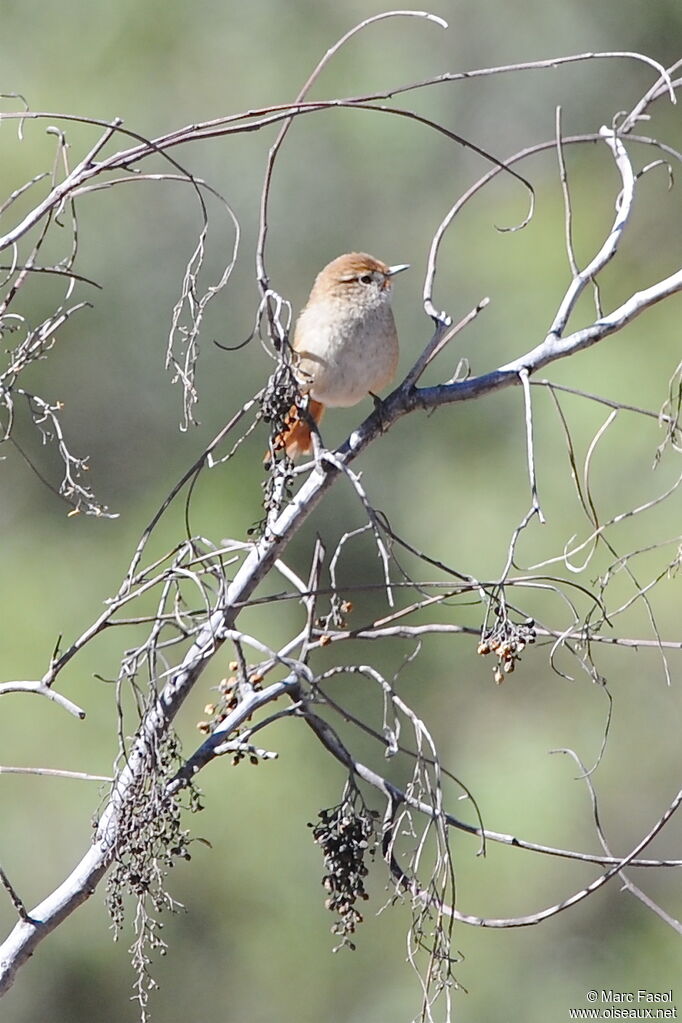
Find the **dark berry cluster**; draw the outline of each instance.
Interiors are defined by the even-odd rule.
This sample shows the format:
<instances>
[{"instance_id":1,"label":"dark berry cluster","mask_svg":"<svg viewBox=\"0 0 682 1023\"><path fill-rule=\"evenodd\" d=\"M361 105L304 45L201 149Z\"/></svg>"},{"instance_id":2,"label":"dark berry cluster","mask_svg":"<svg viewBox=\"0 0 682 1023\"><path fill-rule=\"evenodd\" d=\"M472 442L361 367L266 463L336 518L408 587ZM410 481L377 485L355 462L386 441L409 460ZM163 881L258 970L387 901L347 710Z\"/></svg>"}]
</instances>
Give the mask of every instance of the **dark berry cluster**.
<instances>
[{"instance_id":1,"label":"dark berry cluster","mask_svg":"<svg viewBox=\"0 0 682 1023\"><path fill-rule=\"evenodd\" d=\"M280 359L274 372L268 381L261 400L261 417L270 427L270 439L264 462L268 471L262 483L264 516L247 530L247 535L259 538L265 536L268 519L292 499L293 465L281 442L281 436L291 424L292 416L297 416L302 399L288 354ZM283 349L285 353L291 353L287 343Z\"/></svg>"},{"instance_id":2,"label":"dark berry cluster","mask_svg":"<svg viewBox=\"0 0 682 1023\"><path fill-rule=\"evenodd\" d=\"M292 417L301 403L301 397L297 381L292 368L290 361L282 358L268 381L261 400L261 410L263 421L271 425L271 435L273 439L267 461L271 460L273 454L278 454L281 449L277 444L276 438L291 425Z\"/></svg>"},{"instance_id":3,"label":"dark berry cluster","mask_svg":"<svg viewBox=\"0 0 682 1023\"><path fill-rule=\"evenodd\" d=\"M354 951L355 945L350 937L364 918L354 905L359 900L368 900L368 895L363 884L368 872L365 860L367 854L373 857L376 845L376 814L362 807L357 808L352 797L333 808L319 811L320 822L312 826L314 840L322 849L326 871L322 881L323 887L329 893L324 906L338 917L331 929L332 933L340 937L338 948L346 947Z\"/></svg>"},{"instance_id":4,"label":"dark berry cluster","mask_svg":"<svg viewBox=\"0 0 682 1023\"><path fill-rule=\"evenodd\" d=\"M158 914L175 904L166 891L165 878L168 871L178 859L190 860L190 834L182 825L182 807L176 796L168 794L167 783L175 775L182 761L179 742L170 731L165 739L148 753L148 768L127 791L125 801L119 809L118 838L114 854L114 864L107 883L106 905L117 933L123 924L124 898L128 893L144 903ZM197 790L190 786L190 810L202 809ZM149 934L162 924L154 921Z\"/></svg>"}]
</instances>

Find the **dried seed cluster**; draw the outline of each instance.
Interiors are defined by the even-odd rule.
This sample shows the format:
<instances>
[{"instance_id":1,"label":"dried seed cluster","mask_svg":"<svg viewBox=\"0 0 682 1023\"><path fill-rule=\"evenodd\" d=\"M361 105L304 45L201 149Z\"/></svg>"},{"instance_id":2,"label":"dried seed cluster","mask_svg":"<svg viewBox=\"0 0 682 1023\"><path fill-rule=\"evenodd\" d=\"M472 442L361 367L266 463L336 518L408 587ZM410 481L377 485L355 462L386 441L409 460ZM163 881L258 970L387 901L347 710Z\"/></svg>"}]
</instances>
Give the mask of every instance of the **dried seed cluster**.
<instances>
[{"instance_id":1,"label":"dried seed cluster","mask_svg":"<svg viewBox=\"0 0 682 1023\"><path fill-rule=\"evenodd\" d=\"M347 616L353 611L353 605L351 601L342 598L336 593L332 595L330 603L330 610L328 614L318 617L315 624L319 630L326 632L332 629L339 630L347 629ZM323 636L322 644L325 645Z\"/></svg>"},{"instance_id":2,"label":"dried seed cluster","mask_svg":"<svg viewBox=\"0 0 682 1023\"><path fill-rule=\"evenodd\" d=\"M323 887L329 894L325 901L325 908L339 917L330 930L341 939L335 951L342 947L354 950L356 946L350 938L364 918L355 907L356 900L368 900L368 895L363 884L368 871L365 861L366 854L374 855L376 844L376 814L363 807L356 807L353 799L349 799L333 808L320 811L318 824L312 825L314 841L322 848L326 872L322 880Z\"/></svg>"},{"instance_id":3,"label":"dried seed cluster","mask_svg":"<svg viewBox=\"0 0 682 1023\"><path fill-rule=\"evenodd\" d=\"M174 903L165 888L165 875L178 859L190 860L189 833L182 825L182 808L176 796L167 795L167 784L182 763L179 743L170 731L163 741L149 755L148 769L129 790L120 811L118 840L114 855L114 865L107 882L106 903L116 933L123 925L125 895L129 894L146 902L157 914ZM189 786L190 810L195 811L202 809L197 789Z\"/></svg>"},{"instance_id":4,"label":"dried seed cluster","mask_svg":"<svg viewBox=\"0 0 682 1023\"><path fill-rule=\"evenodd\" d=\"M479 644L477 652L483 656L494 653L498 660L493 672L495 683L500 684L504 681L505 675L514 671L517 662L526 646L535 642L536 638L536 632L535 621L531 618L526 619L523 623L515 623L508 618L498 609L498 621L494 628L485 633Z\"/></svg>"},{"instance_id":5,"label":"dried seed cluster","mask_svg":"<svg viewBox=\"0 0 682 1023\"><path fill-rule=\"evenodd\" d=\"M204 713L208 715L208 719L198 721L196 727L203 734L208 735L212 733L239 704L240 696L239 688L240 678L234 674L221 680L217 686L220 696L216 703L205 704ZM235 766L247 757L250 763L255 765L261 762L257 754L248 750L236 750L232 755L232 762ZM261 690L264 677L258 671L249 669L247 684L248 688L255 691ZM236 729L231 733L231 737L237 740L248 724L248 718L241 729ZM239 670L238 662L234 661L229 664L230 671L235 672Z\"/></svg>"},{"instance_id":6,"label":"dried seed cluster","mask_svg":"<svg viewBox=\"0 0 682 1023\"><path fill-rule=\"evenodd\" d=\"M296 416L296 411L301 405L302 399L296 378L293 372L291 364L285 360L281 360L268 381L261 402L261 410L263 421L271 425L271 438L276 438L292 423L292 417ZM282 447L271 443L270 457L281 452Z\"/></svg>"},{"instance_id":7,"label":"dried seed cluster","mask_svg":"<svg viewBox=\"0 0 682 1023\"><path fill-rule=\"evenodd\" d=\"M264 511L264 515L247 529L247 535L257 539L267 537L267 528L268 520L279 512L291 499L293 495L293 462L282 449L282 456L276 460L274 464L267 462L265 466L271 468L261 483L263 494L262 504Z\"/></svg>"},{"instance_id":8,"label":"dried seed cluster","mask_svg":"<svg viewBox=\"0 0 682 1023\"><path fill-rule=\"evenodd\" d=\"M248 535L260 538L265 536L268 519L292 499L293 464L281 444L277 444L276 439L290 424L293 409L300 407L302 399L288 355L282 358L267 383L261 402L261 414L263 421L270 425L270 441L264 464L269 471L262 483L264 516L247 530ZM291 353L286 343L284 351Z\"/></svg>"}]
</instances>

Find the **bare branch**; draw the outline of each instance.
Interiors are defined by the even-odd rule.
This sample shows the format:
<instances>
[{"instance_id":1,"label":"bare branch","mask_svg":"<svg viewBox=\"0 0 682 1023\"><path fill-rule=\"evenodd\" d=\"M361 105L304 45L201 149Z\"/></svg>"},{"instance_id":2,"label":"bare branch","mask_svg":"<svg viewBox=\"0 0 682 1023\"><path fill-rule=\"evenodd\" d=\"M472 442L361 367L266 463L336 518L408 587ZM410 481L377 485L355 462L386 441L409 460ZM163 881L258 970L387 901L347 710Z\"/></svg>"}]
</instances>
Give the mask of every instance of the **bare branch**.
<instances>
[{"instance_id":1,"label":"bare branch","mask_svg":"<svg viewBox=\"0 0 682 1023\"><path fill-rule=\"evenodd\" d=\"M80 772L51 768L6 766L0 765L0 774L26 774L42 776L64 778L78 780L94 781L111 783L115 780L111 776L96 775L84 772Z\"/></svg>"},{"instance_id":2,"label":"bare branch","mask_svg":"<svg viewBox=\"0 0 682 1023\"><path fill-rule=\"evenodd\" d=\"M24 692L44 696L57 704L74 716L82 720L86 717L87 712L42 681L13 681L11 682L0 683L0 696L11 693Z\"/></svg>"}]
</instances>

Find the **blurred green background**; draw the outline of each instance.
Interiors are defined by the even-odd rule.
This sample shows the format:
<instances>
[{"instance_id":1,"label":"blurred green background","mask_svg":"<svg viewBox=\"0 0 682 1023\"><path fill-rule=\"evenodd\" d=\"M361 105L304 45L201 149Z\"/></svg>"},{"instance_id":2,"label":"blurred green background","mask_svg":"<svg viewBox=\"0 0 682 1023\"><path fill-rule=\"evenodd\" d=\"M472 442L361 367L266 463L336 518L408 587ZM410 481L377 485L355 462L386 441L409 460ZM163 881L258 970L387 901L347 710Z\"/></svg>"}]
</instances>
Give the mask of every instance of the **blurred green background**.
<instances>
[{"instance_id":1,"label":"blurred green background","mask_svg":"<svg viewBox=\"0 0 682 1023\"><path fill-rule=\"evenodd\" d=\"M258 300L253 269L258 200L272 130L185 146L174 155L227 196L243 227L243 241L233 278L208 309L201 340L199 428L179 433L180 397L162 366L171 312L199 226L196 203L185 185L145 184L98 193L80 202L80 271L104 287L69 325L50 357L33 369L29 385L44 397L65 402L64 421L76 453L91 456L90 482L118 520L72 519L11 449L0 467L3 551L2 679L35 678L45 670L58 634L69 640L85 628L124 573L137 538L164 494L225 420L266 377L271 365L256 342L229 356L210 342L239 343L250 331ZM377 864L357 952L335 954L320 883L322 863L305 824L339 799L344 774L295 722L281 722L263 739L281 758L256 769L215 764L201 778L207 810L189 824L210 842L174 871L170 890L188 909L164 920L170 954L154 966L153 1018L349 1023L410 1020L419 1006L417 981L405 962L405 907L374 915L386 899L384 872ZM353 24L383 7L367 3L256 2L2 2L2 91L24 93L33 109L123 119L127 127L147 135L293 98L316 60ZM480 159L404 119L342 111L298 119L281 154L272 191L268 265L273 285L300 309L318 267L340 252L357 248L413 267L395 286L405 370L428 339L430 326L421 310L421 287L431 235L452 202L487 167ZM488 827L547 844L598 851L586 791L572 760L547 751L570 746L590 765L598 755L608 708L604 691L566 659L570 682L549 670L546 647L530 650L516 674L498 688L470 638L435 640L401 677L400 691L431 728L450 769L474 792ZM516 390L426 416L405 418L361 459L365 487L397 531L433 556L480 578L500 573L512 530L528 507L521 393ZM457 926L456 1017L467 1023L564 1021L590 989L682 991L680 937L612 882L604 891L538 927L496 931ZM669 64L680 56L680 2L443 0L433 10L451 23L447 33L422 20L397 19L375 25L341 52L316 86L315 97L360 94L452 71L596 50L636 50ZM427 374L430 382L448 378L463 353L476 373L507 361L541 341L568 280L556 158L552 152L521 167L537 189L538 215L523 233L498 233L525 215L523 190L501 179L466 208L443 243L435 303L459 318L486 294L492 305ZM562 104L564 132L589 133L635 103L655 78L653 71L625 58L440 86L406 97L404 103L502 156L553 136L556 104ZM606 754L594 776L609 841L617 852L627 852L672 800L680 781L680 660L673 653L668 686L659 653L601 650L595 655L615 702ZM126 934L113 945L100 892L43 943L2 1003L2 1023L136 1020ZM61 689L88 710L82 724L42 700L19 695L3 699L0 762L109 773L116 748L113 691L92 675L114 676L127 637L114 631L94 644L64 672ZM99 795L88 783L5 775L1 784L1 863L30 906L65 876L86 848ZM658 307L603 345L547 372L550 379L658 410L680 353L679 298ZM498 846L477 858L475 840L454 835L460 910L476 915L521 916L562 900L593 878L596 871ZM679 267L682 253L679 187L668 192L665 168L642 179L629 235L601 287L605 309ZM604 518L664 492L679 472L669 456L651 473L659 432L655 421L622 414L596 450L594 494ZM549 523L524 534L518 560L527 565L554 554L588 527L574 497L563 436L547 393L535 391L539 491ZM193 530L211 538L242 537L259 514L263 429L247 442L233 466L203 475L193 503ZM605 148L566 152L576 211L575 238L579 262L588 260L610 223L618 182ZM55 141L44 132L47 122L26 123L21 144L11 122L0 129L2 197L50 165ZM339 486L293 547L292 562L304 573L317 530L329 546L364 517L350 489ZM621 553L679 533L680 501L675 499L613 534ZM608 411L568 396L562 401L581 457ZM651 595L662 634L680 639L680 581L670 577ZM204 282L217 280L233 241L230 225L215 205ZM673 916L682 916L680 883L673 871L634 876ZM643 131L682 149L680 111L661 102ZM207 676L178 725L188 751L217 675ZM395 672L412 648L401 643L383 650L358 646L347 655ZM378 580L370 541L349 549L342 577ZM561 628L571 621L558 598L527 596L524 607ZM58 465L20 422L17 434L45 474L58 483ZM355 680L336 695L376 718L377 694ZM368 408L330 414L324 436L339 442ZM652 636L640 603L615 623L615 634ZM653 578L675 554L671 546L635 562L643 582ZM675 819L648 852L678 856L682 831ZM57 293L41 279L24 313L37 321ZM77 161L96 135L64 124ZM180 510L165 523L162 542L171 547L183 530ZM301 612L278 609L273 642ZM607 557L576 578L588 585L609 562ZM3 934L13 925L13 907L0 899ZM480 612L452 610L453 620L479 624ZM615 604L631 595L627 580L615 582ZM646 149L632 151L638 169L657 155ZM585 299L574 320L577 326L593 315Z\"/></svg>"}]
</instances>

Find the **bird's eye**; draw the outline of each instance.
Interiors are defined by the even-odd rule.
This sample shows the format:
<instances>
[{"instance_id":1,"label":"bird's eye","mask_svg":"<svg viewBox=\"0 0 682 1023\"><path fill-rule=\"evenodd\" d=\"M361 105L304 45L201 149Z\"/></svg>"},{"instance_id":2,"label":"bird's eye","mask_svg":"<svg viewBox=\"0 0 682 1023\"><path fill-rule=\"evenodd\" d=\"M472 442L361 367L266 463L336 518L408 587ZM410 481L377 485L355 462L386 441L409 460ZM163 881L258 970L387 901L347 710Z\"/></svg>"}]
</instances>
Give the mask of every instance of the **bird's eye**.
<instances>
[{"instance_id":1,"label":"bird's eye","mask_svg":"<svg viewBox=\"0 0 682 1023\"><path fill-rule=\"evenodd\" d=\"M368 273L366 273L359 276L359 280L362 284L367 285L371 284L373 280L372 275Z\"/></svg>"}]
</instances>

